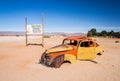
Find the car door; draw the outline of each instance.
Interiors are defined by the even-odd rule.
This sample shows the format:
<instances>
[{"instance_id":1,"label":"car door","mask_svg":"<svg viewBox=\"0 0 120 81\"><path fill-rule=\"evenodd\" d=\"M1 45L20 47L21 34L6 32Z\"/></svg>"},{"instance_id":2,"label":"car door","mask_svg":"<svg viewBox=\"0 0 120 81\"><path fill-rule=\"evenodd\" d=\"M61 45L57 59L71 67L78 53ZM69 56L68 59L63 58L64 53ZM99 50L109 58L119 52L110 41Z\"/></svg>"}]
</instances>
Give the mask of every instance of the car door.
<instances>
[{"instance_id":1,"label":"car door","mask_svg":"<svg viewBox=\"0 0 120 81\"><path fill-rule=\"evenodd\" d=\"M89 60L94 59L96 55L95 54L95 45L93 41L81 41L78 47L77 58L77 59L82 60Z\"/></svg>"}]
</instances>

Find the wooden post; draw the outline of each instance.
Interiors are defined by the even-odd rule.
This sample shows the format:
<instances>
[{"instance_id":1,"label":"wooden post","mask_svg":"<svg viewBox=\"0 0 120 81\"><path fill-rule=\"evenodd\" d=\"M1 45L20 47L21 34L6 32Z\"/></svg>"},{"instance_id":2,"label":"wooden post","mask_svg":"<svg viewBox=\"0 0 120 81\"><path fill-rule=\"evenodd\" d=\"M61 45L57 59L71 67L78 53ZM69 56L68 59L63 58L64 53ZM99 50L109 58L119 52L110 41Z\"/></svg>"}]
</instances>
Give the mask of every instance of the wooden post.
<instances>
[{"instance_id":1,"label":"wooden post","mask_svg":"<svg viewBox=\"0 0 120 81\"><path fill-rule=\"evenodd\" d=\"M44 12L42 15L42 44L44 48Z\"/></svg>"},{"instance_id":2,"label":"wooden post","mask_svg":"<svg viewBox=\"0 0 120 81\"><path fill-rule=\"evenodd\" d=\"M28 46L27 40L28 42L27 37L27 16L25 19L25 32L26 36L25 34L26 38L26 46Z\"/></svg>"}]
</instances>

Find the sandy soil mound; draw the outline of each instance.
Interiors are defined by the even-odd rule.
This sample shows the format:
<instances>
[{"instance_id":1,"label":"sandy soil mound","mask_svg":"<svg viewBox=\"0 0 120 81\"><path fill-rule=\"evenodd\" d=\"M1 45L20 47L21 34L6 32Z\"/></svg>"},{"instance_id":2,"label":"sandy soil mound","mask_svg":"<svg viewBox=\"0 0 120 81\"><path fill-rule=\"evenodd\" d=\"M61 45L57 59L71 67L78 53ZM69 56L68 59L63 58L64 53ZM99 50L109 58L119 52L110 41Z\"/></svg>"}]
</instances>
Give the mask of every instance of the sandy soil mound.
<instances>
[{"instance_id":1,"label":"sandy soil mound","mask_svg":"<svg viewBox=\"0 0 120 81\"><path fill-rule=\"evenodd\" d=\"M102 38L94 38L103 48L105 52L104 53L102 56L97 56L95 60L93 60L97 62L97 64L93 62L87 61L82 61L76 60L78 61L74 64L64 63L61 67L57 69L44 66L40 64L38 64L38 62L40 58L42 53L47 49L54 46L62 43L63 37L57 37L45 38L45 46L44 48L38 45L29 45L27 48L25 45L25 37L0 37L0 81L120 81L120 43L115 43L116 40L120 40L120 39ZM40 41L40 39L36 38L35 39L31 39L30 43L39 43Z\"/></svg>"}]
</instances>

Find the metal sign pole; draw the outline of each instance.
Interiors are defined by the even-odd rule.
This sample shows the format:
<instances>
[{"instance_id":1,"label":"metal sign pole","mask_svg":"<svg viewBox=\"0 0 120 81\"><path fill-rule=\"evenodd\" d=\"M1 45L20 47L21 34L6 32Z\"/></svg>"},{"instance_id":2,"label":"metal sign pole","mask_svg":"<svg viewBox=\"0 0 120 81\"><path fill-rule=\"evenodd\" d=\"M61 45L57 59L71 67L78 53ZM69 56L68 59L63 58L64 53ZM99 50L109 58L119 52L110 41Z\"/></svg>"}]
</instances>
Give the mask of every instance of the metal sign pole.
<instances>
[{"instance_id":1,"label":"metal sign pole","mask_svg":"<svg viewBox=\"0 0 120 81\"><path fill-rule=\"evenodd\" d=\"M44 12L42 15L42 44L44 48Z\"/></svg>"},{"instance_id":2,"label":"metal sign pole","mask_svg":"<svg viewBox=\"0 0 120 81\"><path fill-rule=\"evenodd\" d=\"M28 46L27 39L27 16L25 19L25 28L26 40L26 46Z\"/></svg>"}]
</instances>

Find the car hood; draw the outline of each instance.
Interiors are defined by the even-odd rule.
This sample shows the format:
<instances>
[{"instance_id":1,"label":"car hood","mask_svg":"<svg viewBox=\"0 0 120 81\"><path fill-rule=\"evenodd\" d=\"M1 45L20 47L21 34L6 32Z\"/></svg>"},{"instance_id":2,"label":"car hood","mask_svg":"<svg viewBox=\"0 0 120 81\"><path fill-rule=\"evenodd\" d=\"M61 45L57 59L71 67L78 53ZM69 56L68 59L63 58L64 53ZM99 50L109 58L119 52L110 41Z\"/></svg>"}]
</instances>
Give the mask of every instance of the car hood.
<instances>
[{"instance_id":1,"label":"car hood","mask_svg":"<svg viewBox=\"0 0 120 81\"><path fill-rule=\"evenodd\" d=\"M64 51L73 50L73 47L69 45L60 45L56 46L47 50L46 52L47 54L50 53L55 52L59 52Z\"/></svg>"}]
</instances>

